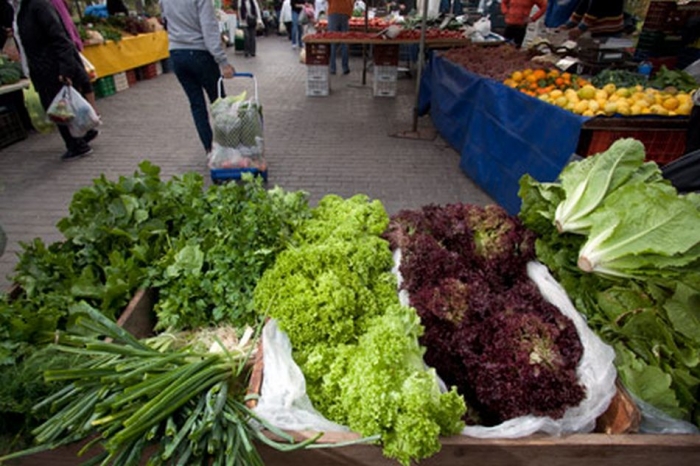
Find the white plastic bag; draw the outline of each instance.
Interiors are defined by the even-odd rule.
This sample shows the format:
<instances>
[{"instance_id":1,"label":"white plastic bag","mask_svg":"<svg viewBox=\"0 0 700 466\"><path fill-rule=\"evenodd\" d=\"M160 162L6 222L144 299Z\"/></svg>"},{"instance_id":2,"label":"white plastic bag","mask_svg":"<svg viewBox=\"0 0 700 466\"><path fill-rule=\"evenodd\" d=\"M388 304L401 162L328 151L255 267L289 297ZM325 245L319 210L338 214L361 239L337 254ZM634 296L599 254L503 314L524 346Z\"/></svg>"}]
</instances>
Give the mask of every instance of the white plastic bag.
<instances>
[{"instance_id":1,"label":"white plastic bag","mask_svg":"<svg viewBox=\"0 0 700 466\"><path fill-rule=\"evenodd\" d=\"M85 136L86 133L100 125L100 119L93 107L75 88L69 85L65 85L59 92L50 105L47 111L47 114L50 120L57 124L62 124L67 126L72 136L78 138Z\"/></svg>"},{"instance_id":2,"label":"white plastic bag","mask_svg":"<svg viewBox=\"0 0 700 466\"><path fill-rule=\"evenodd\" d=\"M305 378L301 370L293 359L291 343L286 334L279 329L275 320L271 319L264 327L262 336L263 356L263 379L258 403L254 410L258 415L278 428L293 430L308 430L322 432L350 432L348 428L328 420L315 410L306 392Z\"/></svg>"},{"instance_id":3,"label":"white plastic bag","mask_svg":"<svg viewBox=\"0 0 700 466\"><path fill-rule=\"evenodd\" d=\"M223 97L223 80L219 80L219 98L213 103L211 108L213 137L212 151L209 157L209 168L256 168L264 171L267 167L263 156L264 146L261 111L257 98L248 99L245 91L235 96Z\"/></svg>"}]
</instances>

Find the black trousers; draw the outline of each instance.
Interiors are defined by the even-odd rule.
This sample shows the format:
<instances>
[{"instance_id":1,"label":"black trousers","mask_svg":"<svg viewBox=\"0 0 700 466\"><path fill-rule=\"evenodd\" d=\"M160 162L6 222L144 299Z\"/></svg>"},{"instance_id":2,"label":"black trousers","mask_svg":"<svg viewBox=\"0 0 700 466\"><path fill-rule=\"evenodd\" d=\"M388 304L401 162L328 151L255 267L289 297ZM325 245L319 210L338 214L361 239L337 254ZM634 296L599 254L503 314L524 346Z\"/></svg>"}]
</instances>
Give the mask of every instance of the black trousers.
<instances>
[{"instance_id":1,"label":"black trousers","mask_svg":"<svg viewBox=\"0 0 700 466\"><path fill-rule=\"evenodd\" d=\"M520 48L524 40L526 33L527 26L523 25L506 25L504 32L504 36L507 40L511 40L515 43L518 48Z\"/></svg>"},{"instance_id":2,"label":"black trousers","mask_svg":"<svg viewBox=\"0 0 700 466\"><path fill-rule=\"evenodd\" d=\"M253 26L248 26L244 28L244 52L246 56L256 56L256 32L257 25Z\"/></svg>"}]
</instances>

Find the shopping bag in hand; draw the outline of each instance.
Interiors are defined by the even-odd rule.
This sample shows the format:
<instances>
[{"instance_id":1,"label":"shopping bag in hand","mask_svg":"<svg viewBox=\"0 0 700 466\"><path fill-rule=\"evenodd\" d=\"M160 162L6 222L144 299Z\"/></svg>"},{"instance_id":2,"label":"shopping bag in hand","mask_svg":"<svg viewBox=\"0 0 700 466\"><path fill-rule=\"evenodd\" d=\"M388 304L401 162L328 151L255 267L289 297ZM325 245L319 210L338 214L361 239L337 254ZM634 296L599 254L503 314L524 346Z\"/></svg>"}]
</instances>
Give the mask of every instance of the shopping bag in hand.
<instances>
[{"instance_id":1,"label":"shopping bag in hand","mask_svg":"<svg viewBox=\"0 0 700 466\"><path fill-rule=\"evenodd\" d=\"M69 85L65 85L53 100L47 111L48 118L55 123L67 126L72 136L78 138L83 137L88 131L100 125L99 117L94 109L88 101L73 87Z\"/></svg>"}]
</instances>

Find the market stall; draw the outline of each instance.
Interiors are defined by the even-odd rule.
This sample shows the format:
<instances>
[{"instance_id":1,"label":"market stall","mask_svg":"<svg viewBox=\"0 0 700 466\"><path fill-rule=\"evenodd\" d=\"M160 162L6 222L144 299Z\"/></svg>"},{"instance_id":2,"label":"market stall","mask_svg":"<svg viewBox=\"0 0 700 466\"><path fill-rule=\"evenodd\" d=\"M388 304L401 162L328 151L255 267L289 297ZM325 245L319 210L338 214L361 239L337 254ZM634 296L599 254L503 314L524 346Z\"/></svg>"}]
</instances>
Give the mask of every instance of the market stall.
<instances>
[{"instance_id":1,"label":"market stall","mask_svg":"<svg viewBox=\"0 0 700 466\"><path fill-rule=\"evenodd\" d=\"M433 55L423 75L421 86L419 110L422 115L429 111L433 122L440 133L460 154L460 167L491 196L511 213L517 212L520 206L518 181L523 174L529 173L538 180L553 181L570 158L575 153L582 124L587 119L525 95L491 79L478 76L438 55Z\"/></svg>"},{"instance_id":2,"label":"market stall","mask_svg":"<svg viewBox=\"0 0 700 466\"><path fill-rule=\"evenodd\" d=\"M83 53L95 67L98 78L112 75L160 61L169 57L167 31L157 31L155 32L123 37L118 41L108 41L103 44L86 46Z\"/></svg>"}]
</instances>

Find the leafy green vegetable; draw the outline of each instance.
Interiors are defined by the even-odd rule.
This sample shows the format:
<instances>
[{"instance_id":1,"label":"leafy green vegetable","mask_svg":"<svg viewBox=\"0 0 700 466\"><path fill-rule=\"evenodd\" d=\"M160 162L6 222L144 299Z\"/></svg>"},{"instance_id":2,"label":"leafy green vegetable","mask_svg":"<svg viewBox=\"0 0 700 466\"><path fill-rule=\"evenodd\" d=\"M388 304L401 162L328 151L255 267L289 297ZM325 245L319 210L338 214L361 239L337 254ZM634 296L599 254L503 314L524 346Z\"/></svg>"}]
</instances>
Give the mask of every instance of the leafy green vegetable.
<instances>
[{"instance_id":1,"label":"leafy green vegetable","mask_svg":"<svg viewBox=\"0 0 700 466\"><path fill-rule=\"evenodd\" d=\"M539 183L527 175L520 180L520 196L523 201L520 217L524 224L538 234L536 249L538 259L546 264L568 293L577 309L585 315L591 328L616 350L616 367L625 386L639 398L675 417L700 425L700 342L698 338L698 306L700 291L698 219L700 212L695 196L679 196L667 182L661 181L652 164L641 164L625 183L607 195L589 215L590 231L585 235L558 232L553 223L552 213L567 195L559 183ZM576 265L586 242L587 250L598 254L597 258L610 259L602 273L585 273ZM597 246L591 242L593 237L601 239Z\"/></svg>"},{"instance_id":2,"label":"leafy green vegetable","mask_svg":"<svg viewBox=\"0 0 700 466\"><path fill-rule=\"evenodd\" d=\"M610 194L597 212L590 216L592 226L586 242L580 250L578 264L582 270L616 276L633 277L648 275L674 278L686 272L685 267L700 258L700 213L694 205L678 195L673 187L662 183L630 183Z\"/></svg>"},{"instance_id":3,"label":"leafy green vegetable","mask_svg":"<svg viewBox=\"0 0 700 466\"><path fill-rule=\"evenodd\" d=\"M554 221L559 231L586 234L591 227L592 222L588 216L601 204L608 194L624 184L644 161L644 147L641 142L633 139L622 139L617 141L605 152L595 157L589 157L577 162L570 163L560 174L561 186L565 193L565 198L556 208Z\"/></svg>"},{"instance_id":4,"label":"leafy green vegetable","mask_svg":"<svg viewBox=\"0 0 700 466\"><path fill-rule=\"evenodd\" d=\"M388 226L388 217L381 203L359 194L345 201L338 196L330 195L323 198L313 211L312 218L302 223L294 235L294 246L280 253L274 265L266 270L256 287L254 295L255 309L274 318L291 339L295 359L305 375L308 394L317 409L329 419L347 426L364 436L381 435L385 455L395 458L405 465L436 453L440 448L439 435L455 434L462 429L461 418L465 411L464 401L454 389L446 393L440 393L435 373L423 365L423 350L417 341L423 330L415 310L399 305L396 280L391 271L392 255L387 242L379 237Z\"/></svg>"},{"instance_id":5,"label":"leafy green vegetable","mask_svg":"<svg viewBox=\"0 0 700 466\"><path fill-rule=\"evenodd\" d=\"M663 64L660 69L649 82L650 85L658 89L664 89L670 87L672 87L684 92L689 92L698 88L698 83L693 76L683 70L670 70Z\"/></svg>"}]
</instances>

